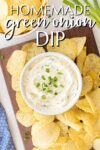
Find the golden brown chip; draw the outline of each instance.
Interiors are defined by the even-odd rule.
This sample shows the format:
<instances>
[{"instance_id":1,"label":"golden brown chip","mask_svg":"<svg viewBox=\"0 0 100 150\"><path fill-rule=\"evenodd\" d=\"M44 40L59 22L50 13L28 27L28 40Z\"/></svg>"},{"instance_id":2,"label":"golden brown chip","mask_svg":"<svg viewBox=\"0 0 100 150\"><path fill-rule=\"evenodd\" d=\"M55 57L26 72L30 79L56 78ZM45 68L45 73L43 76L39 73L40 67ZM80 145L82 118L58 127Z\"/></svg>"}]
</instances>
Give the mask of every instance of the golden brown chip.
<instances>
[{"instance_id":1,"label":"golden brown chip","mask_svg":"<svg viewBox=\"0 0 100 150\"><path fill-rule=\"evenodd\" d=\"M84 140L84 135L79 132L76 131L72 129L70 129L69 132L69 137L70 137L72 141L74 141L77 148L77 149L82 150L87 150L85 149L89 150L91 148L90 144L86 143L85 139L86 140L85 138ZM91 144L92 144L92 143L91 142Z\"/></svg>"},{"instance_id":2,"label":"golden brown chip","mask_svg":"<svg viewBox=\"0 0 100 150\"><path fill-rule=\"evenodd\" d=\"M18 112L17 110L16 117L20 124L21 123L23 126L28 127L29 127L33 125L36 121L34 117L34 113L32 112L28 112L30 113L23 112L19 110Z\"/></svg>"},{"instance_id":3,"label":"golden brown chip","mask_svg":"<svg viewBox=\"0 0 100 150\"><path fill-rule=\"evenodd\" d=\"M33 110L26 104L21 95L21 92L16 92L16 99L18 106L21 111L26 113L33 112Z\"/></svg>"},{"instance_id":4,"label":"golden brown chip","mask_svg":"<svg viewBox=\"0 0 100 150\"><path fill-rule=\"evenodd\" d=\"M100 87L100 69L99 68L95 69L97 68L94 69L88 73L91 77L93 80L93 87L94 89Z\"/></svg>"},{"instance_id":5,"label":"golden brown chip","mask_svg":"<svg viewBox=\"0 0 100 150\"><path fill-rule=\"evenodd\" d=\"M73 142L70 138L65 145L64 143L63 147L62 145L62 150L79 150L76 146L74 140Z\"/></svg>"},{"instance_id":6,"label":"golden brown chip","mask_svg":"<svg viewBox=\"0 0 100 150\"><path fill-rule=\"evenodd\" d=\"M100 113L100 88L98 88L86 94L86 98L91 107L93 111L94 112L96 113Z\"/></svg>"},{"instance_id":7,"label":"golden brown chip","mask_svg":"<svg viewBox=\"0 0 100 150\"><path fill-rule=\"evenodd\" d=\"M76 62L79 69L82 75L83 71L83 67L86 57L86 47L84 47L82 51L78 57L77 56Z\"/></svg>"},{"instance_id":8,"label":"golden brown chip","mask_svg":"<svg viewBox=\"0 0 100 150\"><path fill-rule=\"evenodd\" d=\"M91 77L89 76L85 76L84 78L83 76L82 82L83 80L82 93L81 91L81 96L83 96L92 90L93 86L93 81Z\"/></svg>"},{"instance_id":9,"label":"golden brown chip","mask_svg":"<svg viewBox=\"0 0 100 150\"><path fill-rule=\"evenodd\" d=\"M49 116L43 115L35 111L34 112L34 116L36 119L37 120L42 123L47 124L54 121L54 116L52 115L53 116Z\"/></svg>"},{"instance_id":10,"label":"golden brown chip","mask_svg":"<svg viewBox=\"0 0 100 150\"><path fill-rule=\"evenodd\" d=\"M60 129L60 133L62 136L66 136L68 132L68 126L63 123L60 121L58 121L57 124L59 125Z\"/></svg>"},{"instance_id":11,"label":"golden brown chip","mask_svg":"<svg viewBox=\"0 0 100 150\"><path fill-rule=\"evenodd\" d=\"M12 76L12 89L15 91L20 91L20 76Z\"/></svg>"},{"instance_id":12,"label":"golden brown chip","mask_svg":"<svg viewBox=\"0 0 100 150\"><path fill-rule=\"evenodd\" d=\"M86 58L83 69L83 75L85 76L91 71L95 70L96 69L100 69L100 57L94 54L89 54Z\"/></svg>"},{"instance_id":13,"label":"golden brown chip","mask_svg":"<svg viewBox=\"0 0 100 150\"><path fill-rule=\"evenodd\" d=\"M68 136L59 136L59 137L56 142L52 145L52 147L61 146L66 144L68 140Z\"/></svg>"},{"instance_id":14,"label":"golden brown chip","mask_svg":"<svg viewBox=\"0 0 100 150\"><path fill-rule=\"evenodd\" d=\"M52 43L50 41L49 44L47 46L47 50L51 52L56 52L61 53L68 56L69 57L74 60L75 60L76 56L77 48L76 44L73 40L69 39L66 39L60 42L60 46L59 47L55 46L53 48L50 44ZM54 40L56 44L56 36L54 39Z\"/></svg>"},{"instance_id":15,"label":"golden brown chip","mask_svg":"<svg viewBox=\"0 0 100 150\"><path fill-rule=\"evenodd\" d=\"M72 109L62 114L56 116L58 120L59 120L66 125L69 126L74 129L78 131L80 130L82 126L81 125L80 121L78 120L76 116L77 116L77 108L74 109L73 107Z\"/></svg>"},{"instance_id":16,"label":"golden brown chip","mask_svg":"<svg viewBox=\"0 0 100 150\"><path fill-rule=\"evenodd\" d=\"M7 33L10 29L11 30L11 28L9 29L7 29L6 25L9 19L10 20L12 21L11 23L15 24L13 22L17 22L16 23L20 20L27 19L29 18L26 16L22 16L24 15L18 16L17 14L13 14L15 15L5 17L0 23L0 25L2 28L3 32ZM23 21L20 21L20 26L18 29L16 26L15 30L14 35L18 35L23 33L27 31L27 29L25 26L24 28ZM9 34L12 34L12 32L10 33L9 31Z\"/></svg>"},{"instance_id":17,"label":"golden brown chip","mask_svg":"<svg viewBox=\"0 0 100 150\"><path fill-rule=\"evenodd\" d=\"M0 20L4 19L8 14L8 6L6 0L0 0Z\"/></svg>"},{"instance_id":18,"label":"golden brown chip","mask_svg":"<svg viewBox=\"0 0 100 150\"><path fill-rule=\"evenodd\" d=\"M40 47L38 47L37 48L36 43L32 42L25 44L22 48L23 51L27 53L27 59L26 57L27 61L33 57L37 55L45 52L44 48Z\"/></svg>"},{"instance_id":19,"label":"golden brown chip","mask_svg":"<svg viewBox=\"0 0 100 150\"><path fill-rule=\"evenodd\" d=\"M26 59L26 52L24 52L20 50L15 50L10 57L7 63L7 70L12 76L16 76L17 77L18 76L19 77L23 69Z\"/></svg>"},{"instance_id":20,"label":"golden brown chip","mask_svg":"<svg viewBox=\"0 0 100 150\"><path fill-rule=\"evenodd\" d=\"M82 110L86 112L93 113L92 109L91 109L90 105L87 100L86 98L83 98L79 100L76 104L77 107Z\"/></svg>"},{"instance_id":21,"label":"golden brown chip","mask_svg":"<svg viewBox=\"0 0 100 150\"><path fill-rule=\"evenodd\" d=\"M77 46L77 56L79 56L82 51L84 46L86 42L86 37L75 37L77 38L72 38L73 42L74 40Z\"/></svg>"},{"instance_id":22,"label":"golden brown chip","mask_svg":"<svg viewBox=\"0 0 100 150\"><path fill-rule=\"evenodd\" d=\"M52 122L48 124L43 124L39 122L36 122L32 127L32 133L31 131L32 137L33 146L34 145L37 147L47 149L45 148L49 148L52 144L53 146L54 141L55 143L58 138L60 134L60 129L58 125L56 123Z\"/></svg>"},{"instance_id":23,"label":"golden brown chip","mask_svg":"<svg viewBox=\"0 0 100 150\"><path fill-rule=\"evenodd\" d=\"M3 31L1 27L0 28L0 33L3 33Z\"/></svg>"}]
</instances>

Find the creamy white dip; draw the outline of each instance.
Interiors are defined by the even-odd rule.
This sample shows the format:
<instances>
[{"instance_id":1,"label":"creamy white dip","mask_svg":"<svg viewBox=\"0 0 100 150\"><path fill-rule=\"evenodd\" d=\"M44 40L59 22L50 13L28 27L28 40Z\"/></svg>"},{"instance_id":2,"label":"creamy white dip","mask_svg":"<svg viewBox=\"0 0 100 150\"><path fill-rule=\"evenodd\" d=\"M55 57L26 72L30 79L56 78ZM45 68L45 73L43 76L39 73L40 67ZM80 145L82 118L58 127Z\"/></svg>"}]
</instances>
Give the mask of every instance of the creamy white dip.
<instances>
[{"instance_id":1,"label":"creamy white dip","mask_svg":"<svg viewBox=\"0 0 100 150\"><path fill-rule=\"evenodd\" d=\"M25 94L27 99L35 109L43 112L48 111L53 111L59 109L59 111L68 105L70 101L72 101L76 95L78 88L78 82L77 75L71 64L64 60L64 59L57 56L51 56L53 55L49 56L45 56L37 60L35 60L27 70L25 73L23 82L24 84L24 88Z\"/></svg>"}]
</instances>

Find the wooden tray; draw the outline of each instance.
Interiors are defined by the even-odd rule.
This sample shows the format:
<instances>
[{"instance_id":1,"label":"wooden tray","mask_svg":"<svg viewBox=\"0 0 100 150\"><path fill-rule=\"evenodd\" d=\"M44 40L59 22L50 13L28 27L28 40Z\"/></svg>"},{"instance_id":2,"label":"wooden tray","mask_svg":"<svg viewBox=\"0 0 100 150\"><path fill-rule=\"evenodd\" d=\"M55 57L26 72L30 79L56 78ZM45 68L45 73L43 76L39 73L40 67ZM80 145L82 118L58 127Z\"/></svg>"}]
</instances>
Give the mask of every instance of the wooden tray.
<instances>
[{"instance_id":1,"label":"wooden tray","mask_svg":"<svg viewBox=\"0 0 100 150\"><path fill-rule=\"evenodd\" d=\"M14 111L16 114L16 112L18 109L18 108L15 98L15 92L12 90L11 85L11 77L8 72L7 73L6 66L7 62L13 51L17 49L21 49L21 47L25 44L29 42L33 41L35 40L32 40L24 43L18 44L17 45L2 49L0 51L1 54L4 55L4 60L1 61L0 64L2 68L5 80L7 85L8 91L10 96ZM96 44L93 34L91 29L87 27L81 27L79 28L75 28L68 30L64 31L66 34L66 38L76 37L80 37L85 36L87 37L86 48L87 46L87 53L94 53L98 55L99 55L99 54ZM25 142L24 139L25 132L30 131L30 128L26 128L22 126L22 125L18 123L18 124L21 134L25 147L26 150L31 150L33 147L31 139L29 141ZM41 39L41 43L43 41L45 37L42 37Z\"/></svg>"}]
</instances>

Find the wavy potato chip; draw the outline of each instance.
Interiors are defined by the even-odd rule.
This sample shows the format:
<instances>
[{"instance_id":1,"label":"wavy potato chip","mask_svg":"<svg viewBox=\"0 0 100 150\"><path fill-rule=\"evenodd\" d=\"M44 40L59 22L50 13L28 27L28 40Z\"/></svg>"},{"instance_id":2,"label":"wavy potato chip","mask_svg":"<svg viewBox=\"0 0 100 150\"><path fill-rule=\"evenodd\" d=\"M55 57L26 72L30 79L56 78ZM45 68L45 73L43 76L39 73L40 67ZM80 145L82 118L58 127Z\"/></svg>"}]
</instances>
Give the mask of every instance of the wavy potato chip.
<instances>
[{"instance_id":1,"label":"wavy potato chip","mask_svg":"<svg viewBox=\"0 0 100 150\"><path fill-rule=\"evenodd\" d=\"M0 28L0 33L3 33L3 31L1 27Z\"/></svg>"},{"instance_id":2,"label":"wavy potato chip","mask_svg":"<svg viewBox=\"0 0 100 150\"><path fill-rule=\"evenodd\" d=\"M25 44L22 48L23 51L27 53L27 58L26 59L27 61L33 57L37 55L45 52L44 48L40 47L38 47L37 48L36 43L32 42Z\"/></svg>"},{"instance_id":3,"label":"wavy potato chip","mask_svg":"<svg viewBox=\"0 0 100 150\"><path fill-rule=\"evenodd\" d=\"M20 110L23 112L28 113L33 112L33 110L26 104L21 95L21 92L16 92L16 101Z\"/></svg>"},{"instance_id":4,"label":"wavy potato chip","mask_svg":"<svg viewBox=\"0 0 100 150\"><path fill-rule=\"evenodd\" d=\"M55 143L54 142L53 147L56 146L61 146L67 143L68 139L68 136L59 136L59 137Z\"/></svg>"},{"instance_id":5,"label":"wavy potato chip","mask_svg":"<svg viewBox=\"0 0 100 150\"><path fill-rule=\"evenodd\" d=\"M100 138L98 138L94 140L93 143L93 148L96 150L100 150Z\"/></svg>"},{"instance_id":6,"label":"wavy potato chip","mask_svg":"<svg viewBox=\"0 0 100 150\"><path fill-rule=\"evenodd\" d=\"M77 47L75 42L73 40L69 39L66 39L60 42L60 46L59 47L55 46L53 48L50 44L52 43L50 41L47 46L47 50L51 52L58 52L68 56L69 57L74 60L75 60L77 51ZM54 39L54 43L56 43L56 36Z\"/></svg>"},{"instance_id":7,"label":"wavy potato chip","mask_svg":"<svg viewBox=\"0 0 100 150\"><path fill-rule=\"evenodd\" d=\"M6 1L7 0L0 0L0 18L1 22L3 18L4 19L8 14L8 5Z\"/></svg>"},{"instance_id":8,"label":"wavy potato chip","mask_svg":"<svg viewBox=\"0 0 100 150\"><path fill-rule=\"evenodd\" d=\"M79 55L76 59L76 62L79 69L82 75L83 71L83 67L86 57L86 48L85 46Z\"/></svg>"},{"instance_id":9,"label":"wavy potato chip","mask_svg":"<svg viewBox=\"0 0 100 150\"><path fill-rule=\"evenodd\" d=\"M86 76L82 78L83 84L82 89L81 96L83 96L92 90L93 86L93 81L91 77L90 76Z\"/></svg>"},{"instance_id":10,"label":"wavy potato chip","mask_svg":"<svg viewBox=\"0 0 100 150\"><path fill-rule=\"evenodd\" d=\"M89 54L86 58L83 68L83 75L85 76L91 71L95 70L96 69L100 69L100 57L96 55L91 53L92 54Z\"/></svg>"},{"instance_id":11,"label":"wavy potato chip","mask_svg":"<svg viewBox=\"0 0 100 150\"><path fill-rule=\"evenodd\" d=\"M77 56L79 56L83 49L86 42L86 37L76 37L71 39L76 43L77 47Z\"/></svg>"},{"instance_id":12,"label":"wavy potato chip","mask_svg":"<svg viewBox=\"0 0 100 150\"><path fill-rule=\"evenodd\" d=\"M92 109L91 109L90 105L87 100L86 98L83 98L79 100L76 104L77 107L82 110L86 112L93 113Z\"/></svg>"},{"instance_id":13,"label":"wavy potato chip","mask_svg":"<svg viewBox=\"0 0 100 150\"><path fill-rule=\"evenodd\" d=\"M88 73L91 77L93 81L93 87L94 89L100 87L100 69L98 68L99 69L96 68L94 69Z\"/></svg>"},{"instance_id":14,"label":"wavy potato chip","mask_svg":"<svg viewBox=\"0 0 100 150\"><path fill-rule=\"evenodd\" d=\"M69 126L74 129L78 131L80 130L82 126L80 122L77 118L77 108L73 109L75 108L73 108L68 111L62 114L56 116L58 120L59 120L66 125Z\"/></svg>"},{"instance_id":15,"label":"wavy potato chip","mask_svg":"<svg viewBox=\"0 0 100 150\"><path fill-rule=\"evenodd\" d=\"M14 35L18 35L23 33L27 31L27 29L28 28L24 27L23 21L21 21L19 20L28 19L28 17L26 16L14 14L12 16L8 16L3 19L0 23L1 26L3 31L6 33L9 31L6 26L6 25L8 21L8 20L12 20L13 21L10 23L15 24L12 22L17 22L16 23L20 21L20 22L19 26L21 27L17 27L17 25L15 29ZM11 34L13 34L9 32L9 36ZM11 27L10 30L12 29Z\"/></svg>"},{"instance_id":16,"label":"wavy potato chip","mask_svg":"<svg viewBox=\"0 0 100 150\"><path fill-rule=\"evenodd\" d=\"M47 124L54 121L54 116L51 116L43 115L35 111L34 112L34 116L36 119L37 120L42 123Z\"/></svg>"},{"instance_id":17,"label":"wavy potato chip","mask_svg":"<svg viewBox=\"0 0 100 150\"><path fill-rule=\"evenodd\" d=\"M20 91L20 76L12 76L11 80L12 84L12 89L15 91Z\"/></svg>"},{"instance_id":18,"label":"wavy potato chip","mask_svg":"<svg viewBox=\"0 0 100 150\"><path fill-rule=\"evenodd\" d=\"M23 112L19 110L18 112L17 110L16 117L19 123L22 123L20 124L26 127L29 127L33 125L36 121L34 117L34 113L32 112L26 112L28 113L24 112Z\"/></svg>"},{"instance_id":19,"label":"wavy potato chip","mask_svg":"<svg viewBox=\"0 0 100 150\"><path fill-rule=\"evenodd\" d=\"M89 150L90 146L86 144L85 140L84 142L84 138L83 134L81 134L78 132L72 129L70 129L69 132L69 137L70 137L72 141L74 141L75 144L77 149L82 150Z\"/></svg>"},{"instance_id":20,"label":"wavy potato chip","mask_svg":"<svg viewBox=\"0 0 100 150\"><path fill-rule=\"evenodd\" d=\"M60 129L60 135L65 136L67 135L68 131L68 126L63 123L60 121L58 121L57 124L59 125Z\"/></svg>"},{"instance_id":21,"label":"wavy potato chip","mask_svg":"<svg viewBox=\"0 0 100 150\"><path fill-rule=\"evenodd\" d=\"M79 150L76 146L74 140L73 142L70 138L65 145L64 143L63 147L62 145L62 150Z\"/></svg>"},{"instance_id":22,"label":"wavy potato chip","mask_svg":"<svg viewBox=\"0 0 100 150\"><path fill-rule=\"evenodd\" d=\"M26 61L26 54L27 56L26 52L24 52L20 50L15 50L10 57L7 63L7 67L6 65L7 69L7 71L13 76L18 76L19 77L23 69L24 65Z\"/></svg>"},{"instance_id":23,"label":"wavy potato chip","mask_svg":"<svg viewBox=\"0 0 100 150\"><path fill-rule=\"evenodd\" d=\"M99 113L100 113L100 88L98 88L86 94L86 98L91 107L91 109L94 111L92 112Z\"/></svg>"},{"instance_id":24,"label":"wavy potato chip","mask_svg":"<svg viewBox=\"0 0 100 150\"><path fill-rule=\"evenodd\" d=\"M58 125L56 123L52 122L48 124L43 124L39 122L36 122L32 127L32 132L31 130L32 138L33 145L35 145L37 147L47 149L45 148L49 148L52 144L53 145L54 142L56 142L60 134L60 129Z\"/></svg>"}]
</instances>

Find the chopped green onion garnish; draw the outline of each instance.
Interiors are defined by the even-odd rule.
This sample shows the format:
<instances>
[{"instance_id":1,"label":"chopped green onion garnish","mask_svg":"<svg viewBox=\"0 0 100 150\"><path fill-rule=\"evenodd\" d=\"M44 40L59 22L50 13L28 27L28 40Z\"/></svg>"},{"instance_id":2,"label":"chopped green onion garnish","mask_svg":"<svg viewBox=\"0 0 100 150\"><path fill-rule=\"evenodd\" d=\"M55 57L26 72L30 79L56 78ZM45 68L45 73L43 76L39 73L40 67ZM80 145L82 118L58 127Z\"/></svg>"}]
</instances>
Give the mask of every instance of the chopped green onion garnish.
<instances>
[{"instance_id":1,"label":"chopped green onion garnish","mask_svg":"<svg viewBox=\"0 0 100 150\"><path fill-rule=\"evenodd\" d=\"M45 76L42 75L41 79L42 78L44 80L46 80Z\"/></svg>"},{"instance_id":2,"label":"chopped green onion garnish","mask_svg":"<svg viewBox=\"0 0 100 150\"><path fill-rule=\"evenodd\" d=\"M40 85L39 81L37 84L36 82L36 87L39 87Z\"/></svg>"},{"instance_id":3,"label":"chopped green onion garnish","mask_svg":"<svg viewBox=\"0 0 100 150\"><path fill-rule=\"evenodd\" d=\"M55 75L54 80L54 81L58 81L58 79Z\"/></svg>"},{"instance_id":4,"label":"chopped green onion garnish","mask_svg":"<svg viewBox=\"0 0 100 150\"><path fill-rule=\"evenodd\" d=\"M57 84L53 84L53 85L56 89L58 87Z\"/></svg>"},{"instance_id":5,"label":"chopped green onion garnish","mask_svg":"<svg viewBox=\"0 0 100 150\"><path fill-rule=\"evenodd\" d=\"M42 99L46 99L46 96L44 95L42 95Z\"/></svg>"},{"instance_id":6,"label":"chopped green onion garnish","mask_svg":"<svg viewBox=\"0 0 100 150\"><path fill-rule=\"evenodd\" d=\"M56 93L55 91L54 95L58 95L57 91Z\"/></svg>"},{"instance_id":7,"label":"chopped green onion garnish","mask_svg":"<svg viewBox=\"0 0 100 150\"><path fill-rule=\"evenodd\" d=\"M64 85L61 84L60 86L63 88L64 88Z\"/></svg>"},{"instance_id":8,"label":"chopped green onion garnish","mask_svg":"<svg viewBox=\"0 0 100 150\"><path fill-rule=\"evenodd\" d=\"M63 73L62 72L58 72L58 75L62 75Z\"/></svg>"},{"instance_id":9,"label":"chopped green onion garnish","mask_svg":"<svg viewBox=\"0 0 100 150\"><path fill-rule=\"evenodd\" d=\"M49 73L50 71L50 69L48 68L46 68L46 72Z\"/></svg>"}]
</instances>

